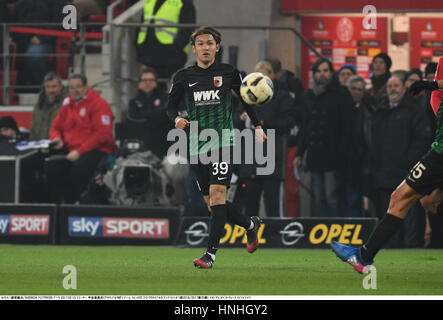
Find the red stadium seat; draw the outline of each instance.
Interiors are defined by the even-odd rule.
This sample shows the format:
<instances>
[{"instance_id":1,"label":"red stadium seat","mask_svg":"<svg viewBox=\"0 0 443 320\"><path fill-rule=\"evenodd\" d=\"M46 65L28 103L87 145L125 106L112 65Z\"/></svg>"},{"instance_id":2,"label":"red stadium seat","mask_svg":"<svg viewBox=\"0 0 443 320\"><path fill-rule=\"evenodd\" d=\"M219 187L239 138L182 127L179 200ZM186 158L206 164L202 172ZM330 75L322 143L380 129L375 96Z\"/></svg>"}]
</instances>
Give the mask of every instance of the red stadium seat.
<instances>
[{"instance_id":1,"label":"red stadium seat","mask_svg":"<svg viewBox=\"0 0 443 320\"><path fill-rule=\"evenodd\" d=\"M90 15L88 18L88 22L99 22L106 23L107 18L106 15Z\"/></svg>"},{"instance_id":2,"label":"red stadium seat","mask_svg":"<svg viewBox=\"0 0 443 320\"><path fill-rule=\"evenodd\" d=\"M115 7L113 11L113 18L115 18L120 15L120 14L126 10L126 1L124 0L124 1ZM107 19L107 18L106 14L102 15L90 15L88 18L88 22L101 22L106 23ZM117 0L110 0L109 4L111 4L115 2Z\"/></svg>"}]
</instances>

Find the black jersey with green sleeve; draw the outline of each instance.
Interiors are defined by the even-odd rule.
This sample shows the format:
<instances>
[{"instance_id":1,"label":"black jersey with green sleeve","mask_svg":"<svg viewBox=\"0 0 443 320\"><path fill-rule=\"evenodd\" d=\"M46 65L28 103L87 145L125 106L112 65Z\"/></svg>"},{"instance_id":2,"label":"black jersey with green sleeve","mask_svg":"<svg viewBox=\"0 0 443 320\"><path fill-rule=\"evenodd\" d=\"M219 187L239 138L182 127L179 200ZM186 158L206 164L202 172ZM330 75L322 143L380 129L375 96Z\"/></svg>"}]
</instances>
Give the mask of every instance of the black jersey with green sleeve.
<instances>
[{"instance_id":1,"label":"black jersey with green sleeve","mask_svg":"<svg viewBox=\"0 0 443 320\"><path fill-rule=\"evenodd\" d=\"M240 86L242 80L239 71L232 66L228 64L214 62L211 66L205 69L197 66L196 64L187 68L179 70L176 74L169 94L168 109L168 115L173 121L178 115L177 107L184 98L188 117L188 119L191 123L191 128L189 136L189 145L190 155L195 155L205 153L209 151L223 147L233 146L235 142L233 138L233 124L232 115L233 111L231 101L232 94L231 89L240 96ZM206 129L212 129L216 131L219 136L217 142L210 138L203 141L199 141L199 134ZM259 125L254 109L242 101L249 116L254 125ZM195 124L198 124L198 130L196 130Z\"/></svg>"}]
</instances>

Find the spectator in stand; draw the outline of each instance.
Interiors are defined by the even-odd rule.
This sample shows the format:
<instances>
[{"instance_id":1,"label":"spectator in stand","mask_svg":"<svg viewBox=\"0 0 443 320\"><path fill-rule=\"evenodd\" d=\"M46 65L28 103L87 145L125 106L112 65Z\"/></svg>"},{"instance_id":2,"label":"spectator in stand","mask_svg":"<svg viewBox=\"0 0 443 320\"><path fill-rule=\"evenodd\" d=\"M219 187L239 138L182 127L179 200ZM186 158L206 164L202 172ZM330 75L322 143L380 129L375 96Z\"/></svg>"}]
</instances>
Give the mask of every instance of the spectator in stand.
<instances>
[{"instance_id":1,"label":"spectator in stand","mask_svg":"<svg viewBox=\"0 0 443 320\"><path fill-rule=\"evenodd\" d=\"M143 141L145 146L161 159L166 155L170 144L167 140L168 131L174 128L173 124L167 116L166 112L168 97L168 93L158 86L158 77L155 69L148 67L144 67L139 74L138 93L134 98L130 100L127 115L127 119L129 124L138 128L139 132L138 138Z\"/></svg>"},{"instance_id":2,"label":"spectator in stand","mask_svg":"<svg viewBox=\"0 0 443 320\"><path fill-rule=\"evenodd\" d=\"M262 124L264 130L275 129L275 171L270 175L256 175L257 164L249 165L244 164L240 166L240 176L244 181L246 185L245 196L244 200L245 212L246 216L258 216L260 203L261 194L263 193L267 217L285 217L283 201L284 197L284 184L286 165L286 157L288 142L288 133L295 124L294 102L291 96L287 90L279 88L278 82L274 81L274 95L270 101L256 109L257 117ZM274 74L273 69L270 63L266 61L260 61L255 68L255 72L260 72L266 75L272 80L274 80ZM247 117L247 114L243 114L243 118Z\"/></svg>"},{"instance_id":3,"label":"spectator in stand","mask_svg":"<svg viewBox=\"0 0 443 320\"><path fill-rule=\"evenodd\" d=\"M293 160L297 151L299 133L302 122L302 115L304 94L305 94L303 85L300 79L295 76L291 71L282 68L281 60L273 58L268 58L264 60L269 62L273 68L275 77L274 80L276 84L280 89L287 90L294 100L294 109L295 125L291 130L288 137L288 146L286 164L286 173L284 185L287 209L287 213L289 217L296 217L300 216L299 182L295 176L294 171Z\"/></svg>"},{"instance_id":4,"label":"spectator in stand","mask_svg":"<svg viewBox=\"0 0 443 320\"><path fill-rule=\"evenodd\" d=\"M375 111L375 106L371 105L368 98L365 93L366 82L363 78L357 75L353 75L348 79L347 86L354 102L353 108L351 110L351 114L352 128L350 150L344 175L345 201L346 217L359 217L363 216L363 209L368 210L368 199L363 200L363 195L370 195L370 190L368 182L369 178L369 149L371 145L371 129L372 117Z\"/></svg>"},{"instance_id":5,"label":"spectator in stand","mask_svg":"<svg viewBox=\"0 0 443 320\"><path fill-rule=\"evenodd\" d=\"M98 164L107 154L111 154L116 147L112 132L114 116L108 103L95 91L89 88L85 76L76 74L69 77L69 94L65 99L61 108L50 129L50 139L57 144L54 148L58 154L65 155L65 161L47 161L46 171L51 193L51 200L58 203L62 201L69 203L74 203L78 201L81 194L86 188Z\"/></svg>"},{"instance_id":6,"label":"spectator in stand","mask_svg":"<svg viewBox=\"0 0 443 320\"><path fill-rule=\"evenodd\" d=\"M431 63L428 63L425 69L425 71L424 80L431 81L431 82L435 80L434 79L437 69L438 63L434 62L429 62Z\"/></svg>"},{"instance_id":7,"label":"spectator in stand","mask_svg":"<svg viewBox=\"0 0 443 320\"><path fill-rule=\"evenodd\" d=\"M106 10L110 0L69 0L76 8L77 12L77 18L79 22L86 21L90 15L106 15Z\"/></svg>"},{"instance_id":8,"label":"spectator in stand","mask_svg":"<svg viewBox=\"0 0 443 320\"><path fill-rule=\"evenodd\" d=\"M370 95L373 99L375 105L377 105L386 99L386 84L391 75L390 70L392 65L392 61L390 57L385 53L380 53L375 56L372 62L371 67L373 74L371 78L372 87L369 91Z\"/></svg>"},{"instance_id":9,"label":"spectator in stand","mask_svg":"<svg viewBox=\"0 0 443 320\"><path fill-rule=\"evenodd\" d=\"M0 118L0 139L8 139L16 137L19 132L19 129L16 120L11 116L5 116Z\"/></svg>"},{"instance_id":10,"label":"spectator in stand","mask_svg":"<svg viewBox=\"0 0 443 320\"><path fill-rule=\"evenodd\" d=\"M49 139L49 131L54 120L58 113L67 92L62 82L62 79L56 73L50 72L44 77L43 88L39 94L38 100L33 110L33 115L30 133L30 140L35 141L45 139Z\"/></svg>"},{"instance_id":11,"label":"spectator in stand","mask_svg":"<svg viewBox=\"0 0 443 320\"><path fill-rule=\"evenodd\" d=\"M388 99L378 106L378 110L373 119L373 143L374 147L371 154L372 172L374 188L378 192L375 201L379 219L383 217L388 208L391 194L408 173L411 167L420 160L433 140L433 135L429 120L423 107L419 105L406 94L405 78L394 75L387 81L387 93ZM391 239L390 247L423 247L425 221L424 210L418 202L409 212L405 218L402 231Z\"/></svg>"},{"instance_id":12,"label":"spectator in stand","mask_svg":"<svg viewBox=\"0 0 443 320\"><path fill-rule=\"evenodd\" d=\"M421 70L417 68L412 68L405 76L405 84L406 88L408 88L415 82L423 79L423 76Z\"/></svg>"},{"instance_id":13,"label":"spectator in stand","mask_svg":"<svg viewBox=\"0 0 443 320\"><path fill-rule=\"evenodd\" d=\"M136 47L137 61L145 65L156 69L160 78L170 78L173 73L184 66L187 60L187 55L190 36L193 31L188 28L179 28L169 27L165 28L157 27L141 27L138 33ZM144 0L144 6L142 22L159 25L164 24L194 24L196 21L196 11L192 0Z\"/></svg>"},{"instance_id":14,"label":"spectator in stand","mask_svg":"<svg viewBox=\"0 0 443 320\"><path fill-rule=\"evenodd\" d=\"M435 133L437 123L436 122L436 118L434 113L430 104L432 91L424 90L416 95L410 94L409 88L413 85L412 84L418 81L423 80L427 81L427 78L423 79L423 76L421 70L417 68L413 68L406 74L405 79L405 84L408 89L407 93L410 99L414 100L415 102L423 107L428 117L431 124L431 131ZM432 82L435 75L435 69L432 74ZM425 72L432 72L432 64L429 71L429 69ZM427 69L430 65L428 63Z\"/></svg>"},{"instance_id":15,"label":"spectator in stand","mask_svg":"<svg viewBox=\"0 0 443 320\"><path fill-rule=\"evenodd\" d=\"M17 122L14 117L10 116L5 116L0 118L0 140L9 140L15 142L20 141L27 140L29 136L28 132L19 128Z\"/></svg>"},{"instance_id":16,"label":"spectator in stand","mask_svg":"<svg viewBox=\"0 0 443 320\"><path fill-rule=\"evenodd\" d=\"M347 64L343 64L345 65L342 65L337 73L338 79L340 84L343 86L347 87L349 78L353 76L354 75L356 75L355 66Z\"/></svg>"},{"instance_id":17,"label":"spectator in stand","mask_svg":"<svg viewBox=\"0 0 443 320\"><path fill-rule=\"evenodd\" d=\"M48 73L47 58L49 57L42 55L54 53L55 37L36 33L34 34L14 34L18 49L17 52L29 54L34 56L24 57L23 66L19 71L20 84L38 86L42 84L44 76ZM22 0L17 2L15 9L15 22L22 23L58 23L61 25L39 26L30 26L31 28L40 29L53 29L57 30L62 29L61 24L63 20L63 7L68 3L67 0ZM17 67L22 65L18 60ZM38 89L31 89L32 92L38 91ZM27 77L29 72L29 79Z\"/></svg>"},{"instance_id":18,"label":"spectator in stand","mask_svg":"<svg viewBox=\"0 0 443 320\"><path fill-rule=\"evenodd\" d=\"M348 90L339 84L338 80L333 76L334 70L331 61L320 57L312 66L313 77L312 88L306 93L299 147L294 160L294 165L299 167L306 151L306 169L312 173L314 189L317 207L317 215L321 216L336 217L340 215L343 197L342 193L343 171L348 155L352 129L351 120L351 114L354 103Z\"/></svg>"}]
</instances>

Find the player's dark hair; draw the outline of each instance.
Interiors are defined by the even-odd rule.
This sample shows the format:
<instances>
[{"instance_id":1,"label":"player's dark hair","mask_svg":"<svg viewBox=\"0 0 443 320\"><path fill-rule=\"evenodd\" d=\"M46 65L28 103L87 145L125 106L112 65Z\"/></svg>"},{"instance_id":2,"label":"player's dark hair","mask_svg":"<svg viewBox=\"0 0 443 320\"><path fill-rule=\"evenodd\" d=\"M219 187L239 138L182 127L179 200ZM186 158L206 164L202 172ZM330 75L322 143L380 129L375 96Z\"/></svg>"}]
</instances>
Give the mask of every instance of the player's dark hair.
<instances>
[{"instance_id":1,"label":"player's dark hair","mask_svg":"<svg viewBox=\"0 0 443 320\"><path fill-rule=\"evenodd\" d=\"M320 58L312 65L311 69L313 73L319 72L318 71L318 69L321 64L326 63L328 64L329 69L332 73L335 72L331 61L325 58Z\"/></svg>"},{"instance_id":2,"label":"player's dark hair","mask_svg":"<svg viewBox=\"0 0 443 320\"><path fill-rule=\"evenodd\" d=\"M199 35L208 34L212 35L217 44L220 44L221 42L221 35L214 27L210 26L202 26L199 28L191 34L190 41L192 45L195 45L195 40Z\"/></svg>"},{"instance_id":3,"label":"player's dark hair","mask_svg":"<svg viewBox=\"0 0 443 320\"><path fill-rule=\"evenodd\" d=\"M83 85L87 85L87 79L85 75L79 74L71 74L73 75L69 76L68 80L75 79L80 79Z\"/></svg>"},{"instance_id":4,"label":"player's dark hair","mask_svg":"<svg viewBox=\"0 0 443 320\"><path fill-rule=\"evenodd\" d=\"M153 68L148 66L144 66L140 71L138 76L138 80L141 81L142 79L143 74L148 73L150 73L154 75L156 81L158 79L158 75L157 71Z\"/></svg>"}]
</instances>

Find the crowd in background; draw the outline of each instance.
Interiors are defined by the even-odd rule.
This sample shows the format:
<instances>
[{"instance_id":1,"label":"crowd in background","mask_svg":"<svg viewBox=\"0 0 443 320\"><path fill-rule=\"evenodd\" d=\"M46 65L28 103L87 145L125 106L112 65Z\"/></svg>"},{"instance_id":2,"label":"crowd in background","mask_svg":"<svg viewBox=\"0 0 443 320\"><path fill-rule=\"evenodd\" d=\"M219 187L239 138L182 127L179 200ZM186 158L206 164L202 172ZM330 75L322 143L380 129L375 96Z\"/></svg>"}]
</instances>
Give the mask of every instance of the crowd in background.
<instances>
[{"instance_id":1,"label":"crowd in background","mask_svg":"<svg viewBox=\"0 0 443 320\"><path fill-rule=\"evenodd\" d=\"M264 202L264 211L267 217L303 216L300 212L300 188L305 188L314 204L314 216L337 217L382 217L388 209L390 195L429 147L434 137L436 119L429 105L429 92L415 98L407 90L415 80L432 81L437 65L430 62L425 70L416 69L391 71L392 60L385 52L373 57L371 65L372 76L369 83L356 74L355 65L344 65L337 71L328 59L321 58L312 65L312 79L309 90L304 88L301 81L291 71L283 69L279 59L271 58L258 62L254 71L261 72L273 79L275 93L272 100L256 110L265 130L276 129L276 165L274 173L268 176L256 176L254 165L238 165L234 171L236 190L234 202L245 215L254 216L259 214L262 195ZM174 124L166 117L167 89L159 84L158 78L173 77L173 72L186 64L186 51L190 30L182 29L174 36L178 42L164 50L165 35L150 29L140 28L137 38L138 61L146 65L137 76L137 93L127 107L123 123L115 124L119 129L113 137L114 119L108 103L89 87L85 76L71 75L66 89L59 75L47 70L45 57L25 57L25 63L31 70L24 84L43 85L34 108L32 126L28 137L20 132L15 121L11 117L0 119L0 133L5 137L34 140L49 139L54 140L54 155L66 156L67 162L44 162L43 178L48 188L47 198L41 193L41 198L51 202L82 203L86 191L89 203L110 203L106 194L96 195L104 186L103 174L116 166L110 163L110 156L118 158L116 141L125 138L138 139L142 146L138 150L150 150L159 162L164 159L170 144L165 137ZM418 203L407 215L402 231L391 240L391 247L424 247L427 229L442 230L442 222L435 217L429 216ZM55 21L66 1L46 0L47 6L32 0L20 0L15 7L15 16L1 16L2 21L30 22ZM208 214L206 206L196 185L193 171L189 170L182 185L175 185L175 191L186 190L185 203L193 213ZM15 38L19 52L34 53L50 53L55 51L50 37L22 35ZM233 120L236 128L254 130L236 95L233 95ZM195 23L195 10L191 1L183 1L186 5L176 18L182 23ZM121 179L141 184L138 192L143 189L143 182L129 174ZM159 58L175 55L176 63L171 65ZM157 12L165 1L158 1L152 12ZM305 177L312 177L312 185L306 183ZM2 7L13 1L0 0ZM103 12L104 4L96 8L96 12ZM142 54L148 51L157 53L152 56ZM91 13L82 8L85 16ZM154 44L149 42L151 38L157 39ZM130 145L119 144L121 149Z\"/></svg>"},{"instance_id":2,"label":"crowd in background","mask_svg":"<svg viewBox=\"0 0 443 320\"><path fill-rule=\"evenodd\" d=\"M61 23L64 17L63 8L68 5L75 5L77 12L77 20L79 23L98 22L90 17L101 15L106 15L106 9L113 1L107 0L0 0L0 23L13 23L20 26L36 28L46 30L64 31ZM17 72L17 77L14 84L17 86L16 92L21 93L37 93L45 75L49 72L55 70L56 37L42 33L33 33L11 32L9 36L10 50L13 54L19 54L15 58L15 64L14 68ZM1 26L0 31L0 52L3 53L3 30ZM125 6L129 7L134 4L137 0L125 0ZM0 69L2 69L3 57L0 60ZM34 23L41 23L42 25L31 25Z\"/></svg>"}]
</instances>

